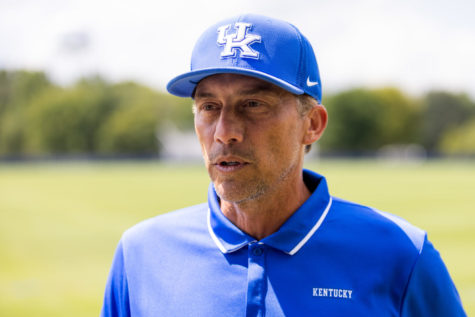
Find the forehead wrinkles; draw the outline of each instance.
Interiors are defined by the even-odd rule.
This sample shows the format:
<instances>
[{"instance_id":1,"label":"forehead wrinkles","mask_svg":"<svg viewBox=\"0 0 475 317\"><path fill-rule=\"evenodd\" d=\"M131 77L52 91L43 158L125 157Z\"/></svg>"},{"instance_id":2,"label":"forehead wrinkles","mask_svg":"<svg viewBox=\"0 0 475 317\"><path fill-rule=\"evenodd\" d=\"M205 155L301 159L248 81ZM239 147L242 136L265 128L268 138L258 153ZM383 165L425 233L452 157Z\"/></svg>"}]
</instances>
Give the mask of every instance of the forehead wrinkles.
<instances>
[{"instance_id":1,"label":"forehead wrinkles","mask_svg":"<svg viewBox=\"0 0 475 317\"><path fill-rule=\"evenodd\" d=\"M279 87L263 80L247 76L231 74L223 74L219 75L215 75L204 79L197 85L194 95L194 98L218 97L219 95L245 96L266 95L280 97L290 93Z\"/></svg>"},{"instance_id":2,"label":"forehead wrinkles","mask_svg":"<svg viewBox=\"0 0 475 317\"><path fill-rule=\"evenodd\" d=\"M225 94L238 97L257 96L271 96L280 97L285 94L277 90L272 87L266 86L257 86L255 87L245 88L233 90L230 94ZM204 88L197 91L195 95L195 99L204 98L217 98L225 93L223 90L211 89Z\"/></svg>"}]
</instances>

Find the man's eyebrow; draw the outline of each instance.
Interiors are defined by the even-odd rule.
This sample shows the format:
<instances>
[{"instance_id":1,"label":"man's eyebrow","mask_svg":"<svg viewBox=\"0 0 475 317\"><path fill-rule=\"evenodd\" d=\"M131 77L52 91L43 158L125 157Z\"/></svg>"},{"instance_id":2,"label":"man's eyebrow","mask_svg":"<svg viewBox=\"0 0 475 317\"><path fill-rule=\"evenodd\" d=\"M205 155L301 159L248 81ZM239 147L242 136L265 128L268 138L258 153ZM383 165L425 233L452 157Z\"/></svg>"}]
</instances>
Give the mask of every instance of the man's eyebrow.
<instances>
[{"instance_id":1,"label":"man's eyebrow","mask_svg":"<svg viewBox=\"0 0 475 317\"><path fill-rule=\"evenodd\" d=\"M243 90L239 92L239 95L254 95L265 92L276 92L277 90L274 86L268 85L258 85L260 86L251 87L253 88Z\"/></svg>"},{"instance_id":2,"label":"man's eyebrow","mask_svg":"<svg viewBox=\"0 0 475 317\"><path fill-rule=\"evenodd\" d=\"M196 91L193 97L194 98L208 98L215 97L215 95L213 93L205 91Z\"/></svg>"}]
</instances>

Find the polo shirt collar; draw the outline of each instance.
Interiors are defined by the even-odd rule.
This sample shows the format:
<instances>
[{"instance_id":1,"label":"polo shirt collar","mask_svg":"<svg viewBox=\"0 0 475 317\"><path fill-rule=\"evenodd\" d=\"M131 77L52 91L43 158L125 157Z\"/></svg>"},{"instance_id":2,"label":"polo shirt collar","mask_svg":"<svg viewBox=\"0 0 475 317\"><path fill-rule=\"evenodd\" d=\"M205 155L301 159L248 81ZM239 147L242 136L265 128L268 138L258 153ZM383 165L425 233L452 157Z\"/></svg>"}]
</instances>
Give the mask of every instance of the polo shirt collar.
<instances>
[{"instance_id":1,"label":"polo shirt collar","mask_svg":"<svg viewBox=\"0 0 475 317\"><path fill-rule=\"evenodd\" d=\"M331 206L332 200L329 194L326 179L322 176L314 172L307 170L303 170L304 181L312 193L310 197L304 203L279 229L278 231L260 241L259 242L277 249L290 255L297 253L316 232L325 218ZM249 244L258 241L241 230L230 221L222 212L220 208L219 199L211 182L208 192L208 203L209 207L208 216L208 229L212 238L222 253L230 253L236 251Z\"/></svg>"}]
</instances>

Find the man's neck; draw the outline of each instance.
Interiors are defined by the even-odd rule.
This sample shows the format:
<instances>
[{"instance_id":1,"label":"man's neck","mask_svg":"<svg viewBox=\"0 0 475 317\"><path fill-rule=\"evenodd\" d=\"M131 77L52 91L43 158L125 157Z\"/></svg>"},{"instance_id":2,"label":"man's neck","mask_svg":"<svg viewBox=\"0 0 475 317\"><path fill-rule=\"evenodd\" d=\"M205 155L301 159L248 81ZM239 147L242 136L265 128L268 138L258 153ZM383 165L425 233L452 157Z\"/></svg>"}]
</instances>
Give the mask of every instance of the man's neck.
<instances>
[{"instance_id":1,"label":"man's neck","mask_svg":"<svg viewBox=\"0 0 475 317\"><path fill-rule=\"evenodd\" d=\"M240 229L258 240L260 240L276 232L286 221L311 195L303 180L303 177L300 173L299 177L291 182L286 182L281 188L261 196L259 198L239 203L235 203L221 200L221 210L226 217Z\"/></svg>"}]
</instances>

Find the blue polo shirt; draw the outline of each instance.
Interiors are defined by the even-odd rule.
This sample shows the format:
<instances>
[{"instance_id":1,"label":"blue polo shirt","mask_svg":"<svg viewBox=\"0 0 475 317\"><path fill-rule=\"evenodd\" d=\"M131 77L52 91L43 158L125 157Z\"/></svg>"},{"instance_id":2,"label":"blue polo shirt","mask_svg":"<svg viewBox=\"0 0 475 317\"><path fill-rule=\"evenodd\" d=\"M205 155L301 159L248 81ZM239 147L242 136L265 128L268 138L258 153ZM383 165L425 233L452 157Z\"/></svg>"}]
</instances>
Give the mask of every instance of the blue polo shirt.
<instances>
[{"instance_id":1,"label":"blue polo shirt","mask_svg":"<svg viewBox=\"0 0 475 317\"><path fill-rule=\"evenodd\" d=\"M207 203L165 214L145 221L126 231L118 245L106 287L104 303L101 316L415 316L465 316L458 293L438 253L427 239L426 233L395 216L330 196L325 178L313 172L304 170L304 181L313 194L275 233L259 241L243 232L228 220L221 211L214 187L210 184Z\"/></svg>"}]
</instances>

